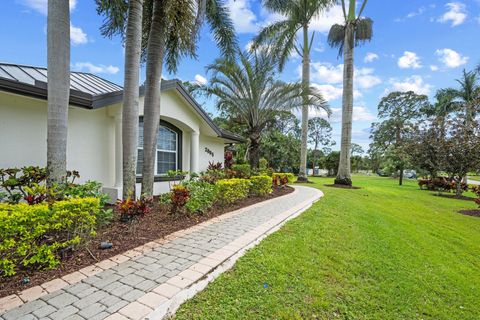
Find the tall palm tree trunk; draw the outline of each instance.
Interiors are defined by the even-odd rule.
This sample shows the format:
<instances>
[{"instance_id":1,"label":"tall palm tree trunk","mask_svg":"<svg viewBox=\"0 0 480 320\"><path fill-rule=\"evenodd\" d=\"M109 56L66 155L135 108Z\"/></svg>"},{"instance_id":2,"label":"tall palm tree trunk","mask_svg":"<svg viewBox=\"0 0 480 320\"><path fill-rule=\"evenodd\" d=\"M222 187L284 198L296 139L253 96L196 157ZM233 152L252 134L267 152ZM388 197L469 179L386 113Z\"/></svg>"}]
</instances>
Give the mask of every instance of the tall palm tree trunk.
<instances>
[{"instance_id":1,"label":"tall palm tree trunk","mask_svg":"<svg viewBox=\"0 0 480 320\"><path fill-rule=\"evenodd\" d=\"M69 1L48 1L47 36L48 95L47 141L47 163L48 177L47 182L49 186L62 182L66 174L67 135L70 80L69 68L70 60L70 22Z\"/></svg>"},{"instance_id":2,"label":"tall palm tree trunk","mask_svg":"<svg viewBox=\"0 0 480 320\"><path fill-rule=\"evenodd\" d=\"M138 108L139 96L139 76L141 49L142 29L143 0L129 0L128 18L125 43L124 91L122 115L122 135L123 157L123 199L130 197L135 197L136 173L138 134L138 130L139 112Z\"/></svg>"},{"instance_id":3,"label":"tall palm tree trunk","mask_svg":"<svg viewBox=\"0 0 480 320\"><path fill-rule=\"evenodd\" d=\"M259 160L260 156L259 152L261 136L260 132L256 132L254 131L249 134L248 156L249 163L252 169L258 169L259 165Z\"/></svg>"},{"instance_id":4,"label":"tall palm tree trunk","mask_svg":"<svg viewBox=\"0 0 480 320\"><path fill-rule=\"evenodd\" d=\"M144 143L143 150L144 154L142 173L142 194L149 196L153 195L154 178L155 174L154 170L155 166L156 152L156 140L160 118L160 96L162 67L165 48L165 28L161 8L162 4L157 0L154 4L152 21L147 48L146 76L145 89L144 112Z\"/></svg>"},{"instance_id":5,"label":"tall palm tree trunk","mask_svg":"<svg viewBox=\"0 0 480 320\"><path fill-rule=\"evenodd\" d=\"M310 62L309 53L308 30L308 26L306 23L303 27L303 50L302 73L302 82L304 95L303 99L302 112L301 135L301 146L300 165L300 169L298 177L297 182L307 182L308 180L306 171L307 167L307 146L308 124L309 111L308 108L308 94L310 83Z\"/></svg>"},{"instance_id":6,"label":"tall palm tree trunk","mask_svg":"<svg viewBox=\"0 0 480 320\"><path fill-rule=\"evenodd\" d=\"M342 110L342 123L341 146L340 158L338 172L335 180L335 184L352 185L351 176L350 151L351 147L352 125L353 103L353 88L354 66L354 24L348 21L345 30L344 53L344 70L343 87Z\"/></svg>"}]
</instances>

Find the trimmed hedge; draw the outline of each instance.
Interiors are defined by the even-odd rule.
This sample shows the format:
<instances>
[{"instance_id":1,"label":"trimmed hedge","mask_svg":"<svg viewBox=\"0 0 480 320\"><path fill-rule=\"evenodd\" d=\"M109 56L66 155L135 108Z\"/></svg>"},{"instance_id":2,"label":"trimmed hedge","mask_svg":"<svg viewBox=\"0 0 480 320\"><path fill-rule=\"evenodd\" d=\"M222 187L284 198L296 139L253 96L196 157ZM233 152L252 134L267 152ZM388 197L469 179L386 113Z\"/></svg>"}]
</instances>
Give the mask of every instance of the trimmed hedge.
<instances>
[{"instance_id":1,"label":"trimmed hedge","mask_svg":"<svg viewBox=\"0 0 480 320\"><path fill-rule=\"evenodd\" d=\"M234 179L226 179L217 181L218 189L218 199L221 205L225 205L233 203L248 196L250 189L250 180L244 179L232 178Z\"/></svg>"},{"instance_id":2,"label":"trimmed hedge","mask_svg":"<svg viewBox=\"0 0 480 320\"><path fill-rule=\"evenodd\" d=\"M199 181L191 181L184 184L189 193L189 198L187 201L185 206L189 213L202 213L211 208L218 197L218 186L207 182Z\"/></svg>"},{"instance_id":3,"label":"trimmed hedge","mask_svg":"<svg viewBox=\"0 0 480 320\"><path fill-rule=\"evenodd\" d=\"M50 205L46 203L28 205L24 203L14 204L0 203L0 276L13 276L20 267L55 268L59 263L59 251L68 247L73 247L80 244L86 238L95 234L96 218L100 209L99 198L78 198L55 202Z\"/></svg>"},{"instance_id":4,"label":"trimmed hedge","mask_svg":"<svg viewBox=\"0 0 480 320\"><path fill-rule=\"evenodd\" d=\"M271 193L272 191L272 178L268 176L263 175L261 176L253 176L250 178L251 184L250 189L250 193L257 196L264 196Z\"/></svg>"}]
</instances>

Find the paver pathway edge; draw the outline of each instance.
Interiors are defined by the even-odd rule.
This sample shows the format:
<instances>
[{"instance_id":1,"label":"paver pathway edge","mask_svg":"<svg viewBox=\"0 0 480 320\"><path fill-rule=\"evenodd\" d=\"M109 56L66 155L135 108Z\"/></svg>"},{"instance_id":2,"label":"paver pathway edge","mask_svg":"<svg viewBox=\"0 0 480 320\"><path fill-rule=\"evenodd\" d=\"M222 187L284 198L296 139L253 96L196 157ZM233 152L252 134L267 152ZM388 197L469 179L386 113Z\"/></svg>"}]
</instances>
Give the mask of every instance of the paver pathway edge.
<instances>
[{"instance_id":1,"label":"paver pathway edge","mask_svg":"<svg viewBox=\"0 0 480 320\"><path fill-rule=\"evenodd\" d=\"M308 208L324 194L319 189L294 185L295 191L285 196L264 201L217 217L149 243L63 277L26 290L18 295L13 295L0 299L0 320L25 319L161 319L174 313L181 304L203 289L220 274L233 266L236 260L265 237L278 229L287 221L297 216Z\"/></svg>"}]
</instances>

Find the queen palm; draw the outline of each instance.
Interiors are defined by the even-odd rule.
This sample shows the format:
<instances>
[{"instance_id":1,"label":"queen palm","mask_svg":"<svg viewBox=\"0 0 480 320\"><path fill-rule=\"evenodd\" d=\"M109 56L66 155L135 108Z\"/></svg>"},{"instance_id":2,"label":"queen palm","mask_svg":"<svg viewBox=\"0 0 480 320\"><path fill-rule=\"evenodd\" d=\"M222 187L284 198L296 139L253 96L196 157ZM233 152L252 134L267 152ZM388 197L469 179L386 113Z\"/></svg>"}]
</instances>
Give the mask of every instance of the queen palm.
<instances>
[{"instance_id":1,"label":"queen palm","mask_svg":"<svg viewBox=\"0 0 480 320\"><path fill-rule=\"evenodd\" d=\"M147 16L145 20L144 33L146 40L146 71L144 113L144 144L143 148L144 156L142 171L142 193L148 195L153 193L156 140L160 117L160 92L162 68L164 62L169 72L176 72L179 59L183 56L195 57L195 51L200 29L205 19L212 30L214 39L224 54L228 56L232 55L237 45L233 25L223 1L219 0L174 0L170 1L152 0L147 0L145 12Z\"/></svg>"},{"instance_id":2,"label":"queen palm","mask_svg":"<svg viewBox=\"0 0 480 320\"><path fill-rule=\"evenodd\" d=\"M62 182L66 174L66 158L68 114L70 82L69 68L70 62L70 22L69 1L48 1L47 37L48 91L47 141L47 163L48 177L47 181L49 185Z\"/></svg>"},{"instance_id":3,"label":"queen palm","mask_svg":"<svg viewBox=\"0 0 480 320\"><path fill-rule=\"evenodd\" d=\"M103 0L97 0L97 12L106 16L106 20L101 29L103 35L110 37L116 34L120 34L124 38L125 48L124 79L124 85L122 115L122 138L123 172L123 198L135 196L138 126L139 113L138 109L139 93L139 78L142 32L143 0L129 0L127 5L124 0L119 1Z\"/></svg>"},{"instance_id":4,"label":"queen palm","mask_svg":"<svg viewBox=\"0 0 480 320\"><path fill-rule=\"evenodd\" d=\"M342 123L341 146L339 166L338 172L335 180L335 184L352 185L350 162L350 154L352 130L353 96L354 60L354 47L372 39L372 29L373 21L369 18L362 18L361 16L368 0L363 0L358 16L356 14L356 8L357 0L349 0L348 12L345 4L345 0L342 0L342 6L345 22L343 25L336 24L332 26L328 36L328 42L330 46L335 47L339 49L339 55L343 55L344 59L343 82L342 117Z\"/></svg>"},{"instance_id":5,"label":"queen palm","mask_svg":"<svg viewBox=\"0 0 480 320\"><path fill-rule=\"evenodd\" d=\"M337 1L332 0L264 0L264 4L266 8L285 17L283 20L274 23L264 28L254 40L256 46L266 42L279 59L279 69L282 70L287 60L295 49L302 58L302 80L304 99L302 106L302 122L301 147L299 181L307 181L306 169L307 163L308 115L308 100L310 84L310 52L313 41L313 35L309 38L309 24ZM302 30L302 38L301 45L297 45L297 32Z\"/></svg>"},{"instance_id":6,"label":"queen palm","mask_svg":"<svg viewBox=\"0 0 480 320\"><path fill-rule=\"evenodd\" d=\"M218 59L206 69L213 74L205 90L207 94L217 96L217 108L228 115L246 127L248 138L247 157L252 168L258 168L262 132L270 122L274 120L279 111L292 110L305 104L309 107L320 108L330 113L326 102L317 90L310 88L308 96L305 100L303 84L297 83L286 83L276 79L276 72L277 66L271 55L262 50L253 52L249 55L245 53L239 53L238 63L224 58Z\"/></svg>"}]
</instances>

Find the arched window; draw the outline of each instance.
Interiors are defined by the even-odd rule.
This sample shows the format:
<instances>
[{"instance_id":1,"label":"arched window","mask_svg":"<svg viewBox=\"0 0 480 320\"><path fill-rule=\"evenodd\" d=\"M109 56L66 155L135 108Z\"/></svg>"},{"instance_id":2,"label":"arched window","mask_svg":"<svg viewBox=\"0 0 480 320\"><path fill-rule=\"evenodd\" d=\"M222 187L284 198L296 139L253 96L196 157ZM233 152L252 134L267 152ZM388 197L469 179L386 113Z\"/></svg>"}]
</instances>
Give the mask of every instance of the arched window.
<instances>
[{"instance_id":1,"label":"arched window","mask_svg":"<svg viewBox=\"0 0 480 320\"><path fill-rule=\"evenodd\" d=\"M166 175L169 170L181 170L181 130L167 122L161 121L157 137L155 168L155 175ZM137 167L136 171L137 175L142 175L143 155L143 119L140 119L139 124L139 139L137 161Z\"/></svg>"}]
</instances>

